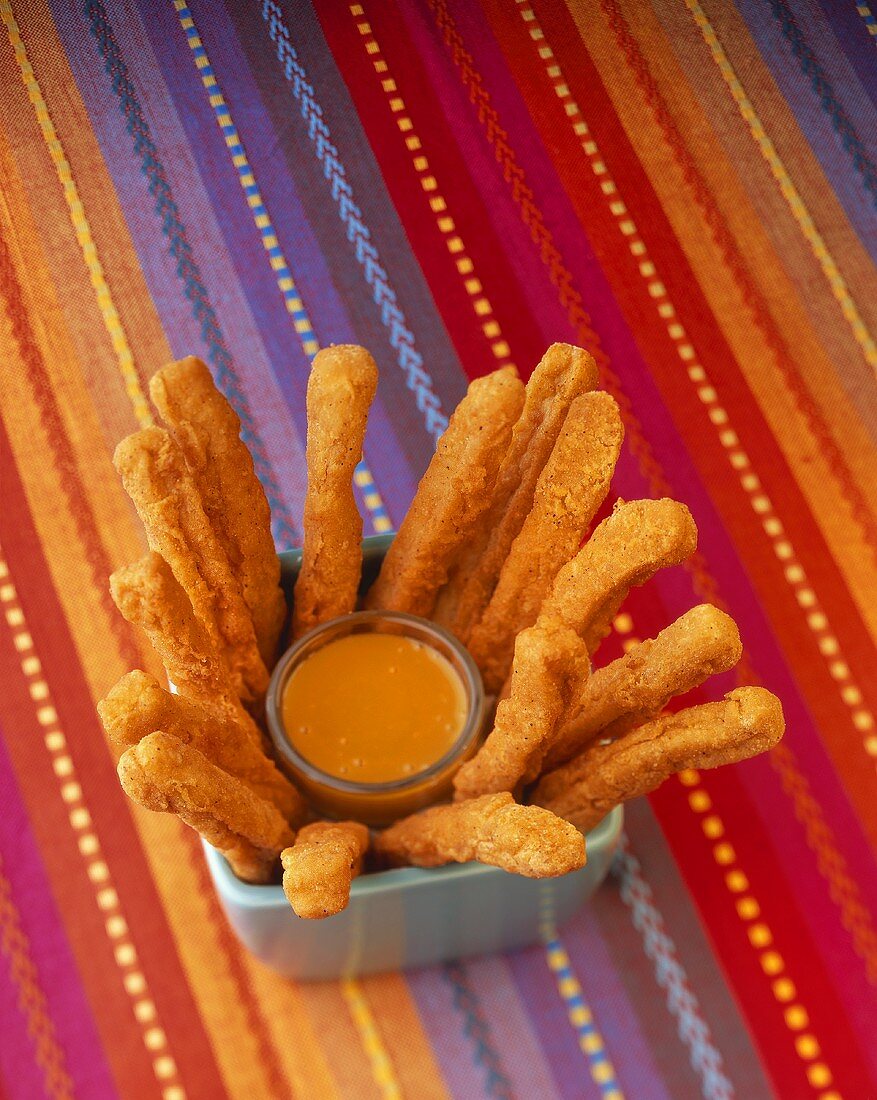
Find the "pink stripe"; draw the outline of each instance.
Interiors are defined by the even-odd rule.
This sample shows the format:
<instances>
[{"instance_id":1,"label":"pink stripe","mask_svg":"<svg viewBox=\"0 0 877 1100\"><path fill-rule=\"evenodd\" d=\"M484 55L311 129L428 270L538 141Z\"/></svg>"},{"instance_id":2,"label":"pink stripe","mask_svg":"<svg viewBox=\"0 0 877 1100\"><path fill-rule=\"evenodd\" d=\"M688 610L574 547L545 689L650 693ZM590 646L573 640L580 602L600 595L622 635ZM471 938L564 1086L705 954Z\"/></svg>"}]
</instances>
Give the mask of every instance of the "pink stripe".
<instances>
[{"instance_id":1,"label":"pink stripe","mask_svg":"<svg viewBox=\"0 0 877 1100\"><path fill-rule=\"evenodd\" d=\"M506 959L502 956L491 956L465 963L466 973L490 1023L493 1041L517 1096L544 1098L548 1100L557 1095L548 1066L526 1010L525 1003L520 996L510 973Z\"/></svg>"},{"instance_id":2,"label":"pink stripe","mask_svg":"<svg viewBox=\"0 0 877 1100\"><path fill-rule=\"evenodd\" d=\"M16 736L14 729L0 735L0 848L4 875L9 883L21 930L28 941L30 955L54 1030L77 1095L102 1098L114 1095L112 1080L70 947L52 895L51 888L20 797L4 743L4 736ZM33 1088L27 1083L33 1074L39 1075L25 1021L17 1003L17 984L8 977L9 959L0 950L0 1069L7 1080L15 1083L12 1096L43 1096L42 1083Z\"/></svg>"}]
</instances>

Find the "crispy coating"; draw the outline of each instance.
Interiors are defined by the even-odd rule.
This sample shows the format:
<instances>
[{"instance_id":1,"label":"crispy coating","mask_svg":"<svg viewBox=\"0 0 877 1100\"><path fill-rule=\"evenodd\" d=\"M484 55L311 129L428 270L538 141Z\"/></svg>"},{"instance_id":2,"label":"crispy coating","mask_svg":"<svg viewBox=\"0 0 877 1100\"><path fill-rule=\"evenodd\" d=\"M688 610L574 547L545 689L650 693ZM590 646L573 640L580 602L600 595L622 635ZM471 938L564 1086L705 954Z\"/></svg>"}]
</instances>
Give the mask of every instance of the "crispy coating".
<instances>
[{"instance_id":1,"label":"crispy coating","mask_svg":"<svg viewBox=\"0 0 877 1100\"><path fill-rule=\"evenodd\" d=\"M363 857L369 845L369 835L367 827L354 821L335 822L319 821L306 826L298 832L293 846L285 849L281 855L283 870L283 889L290 904L299 918L318 919L333 915L343 910L348 905L352 880L360 873Z\"/></svg>"},{"instance_id":2,"label":"crispy coating","mask_svg":"<svg viewBox=\"0 0 877 1100\"><path fill-rule=\"evenodd\" d=\"M499 702L493 729L474 757L462 765L453 780L457 799L473 798L488 793L514 790L521 783L529 783L538 776L545 750L566 707L570 682L587 677L589 665L588 656L583 643L576 633L567 627L554 623L545 623L523 630L516 640L509 697Z\"/></svg>"},{"instance_id":3,"label":"crispy coating","mask_svg":"<svg viewBox=\"0 0 877 1100\"><path fill-rule=\"evenodd\" d=\"M552 451L537 481L531 509L500 571L497 585L484 613L470 634L468 646L482 673L486 690L492 693L499 691L511 668L517 634L534 623L559 570L575 555L607 493L623 439L623 427L617 405L610 395L597 391L581 395L572 403Z\"/></svg>"},{"instance_id":4,"label":"crispy coating","mask_svg":"<svg viewBox=\"0 0 877 1100\"><path fill-rule=\"evenodd\" d=\"M228 668L203 624L197 619L190 600L159 553L150 552L136 562L118 569L110 577L111 594L120 612L127 621L142 628L162 661L168 676L182 695L208 706L216 700L229 700L237 697Z\"/></svg>"},{"instance_id":5,"label":"crispy coating","mask_svg":"<svg viewBox=\"0 0 877 1100\"><path fill-rule=\"evenodd\" d=\"M453 862L480 861L526 877L541 878L565 874L583 866L586 858L584 837L572 826L539 807L517 805L509 793L503 792L449 805L435 806L397 822L376 836L373 846L378 855L391 864L433 867Z\"/></svg>"},{"instance_id":6,"label":"crispy coating","mask_svg":"<svg viewBox=\"0 0 877 1100\"><path fill-rule=\"evenodd\" d=\"M596 736L613 739L660 714L671 698L689 691L713 675L730 669L739 661L742 651L738 628L731 617L708 603L691 609L653 638L637 644L624 655L596 672L579 685L567 713L552 739L545 758L545 769L553 768L571 758Z\"/></svg>"},{"instance_id":7,"label":"crispy coating","mask_svg":"<svg viewBox=\"0 0 877 1100\"><path fill-rule=\"evenodd\" d=\"M631 587L642 585L660 569L681 563L696 549L697 531L689 510L681 503L665 498L617 503L612 513L597 527L584 547L558 574L550 594L544 601L541 614L548 618L555 618L574 628L584 640L590 654L594 653L603 637L609 632L613 618Z\"/></svg>"},{"instance_id":8,"label":"crispy coating","mask_svg":"<svg viewBox=\"0 0 877 1100\"><path fill-rule=\"evenodd\" d=\"M289 826L273 804L255 794L246 784L212 764L199 750L164 731L154 731L124 752L117 766L121 785L132 800L153 811L174 813L196 830L212 845L225 852L236 853L240 868L247 859L253 864L249 874L255 874L292 842L294 836Z\"/></svg>"},{"instance_id":9,"label":"crispy coating","mask_svg":"<svg viewBox=\"0 0 877 1100\"><path fill-rule=\"evenodd\" d=\"M508 449L512 428L521 411L525 390L512 366L473 381L454 414L419 485L412 504L384 560L380 574L368 594L365 606L428 616L432 612L439 590L483 521L491 501L500 465Z\"/></svg>"},{"instance_id":10,"label":"crispy coating","mask_svg":"<svg viewBox=\"0 0 877 1100\"><path fill-rule=\"evenodd\" d=\"M669 776L687 768L711 768L747 759L773 747L785 732L781 702L763 687L744 687L728 693L722 702L704 704L651 720L608 744L594 743L570 761L544 776L533 791L533 802L547 808L585 831L599 822L616 805L654 790Z\"/></svg>"},{"instance_id":11,"label":"crispy coating","mask_svg":"<svg viewBox=\"0 0 877 1100\"><path fill-rule=\"evenodd\" d=\"M439 600L435 618L467 644L472 629L488 604L512 545L532 507L537 480L551 453L572 401L597 385L597 365L587 352L572 345L557 343L550 346L527 382L523 408L515 424L507 451L502 461L483 521L473 533L462 567L456 571Z\"/></svg>"},{"instance_id":12,"label":"crispy coating","mask_svg":"<svg viewBox=\"0 0 877 1100\"><path fill-rule=\"evenodd\" d=\"M229 562L251 616L261 656L269 669L273 662L286 612L285 598L279 584L280 566L271 531L271 515L268 500L256 474L251 454L241 438L241 422L225 396L217 389L207 365L195 357L188 357L159 369L150 381L150 397L184 455L200 495L204 510Z\"/></svg>"},{"instance_id":13,"label":"crispy coating","mask_svg":"<svg viewBox=\"0 0 877 1100\"><path fill-rule=\"evenodd\" d=\"M153 677L136 669L122 677L105 698L98 703L97 709L110 740L119 748L125 749L138 743L151 732L161 730L196 748L213 764L246 783L260 796L272 802L287 821L298 823L304 817L304 803L300 795L254 740L250 727L241 723L233 712L209 711L182 697L165 691Z\"/></svg>"},{"instance_id":14,"label":"crispy coating","mask_svg":"<svg viewBox=\"0 0 877 1100\"><path fill-rule=\"evenodd\" d=\"M353 474L362 454L368 413L376 390L378 375L375 362L365 349L352 345L338 345L321 350L313 360L307 388L307 459L308 483L304 511L304 539L302 563L295 589L293 612L293 636L297 638L321 623L354 610L361 573L362 522L353 491Z\"/></svg>"},{"instance_id":15,"label":"crispy coating","mask_svg":"<svg viewBox=\"0 0 877 1100\"><path fill-rule=\"evenodd\" d=\"M258 649L252 618L230 566L228 558L205 513L197 488L181 451L166 430L151 426L127 437L118 444L114 457L115 465L145 527L150 548L162 555L188 596L196 614L228 664L238 695L248 701L261 699L268 685L268 673Z\"/></svg>"}]
</instances>

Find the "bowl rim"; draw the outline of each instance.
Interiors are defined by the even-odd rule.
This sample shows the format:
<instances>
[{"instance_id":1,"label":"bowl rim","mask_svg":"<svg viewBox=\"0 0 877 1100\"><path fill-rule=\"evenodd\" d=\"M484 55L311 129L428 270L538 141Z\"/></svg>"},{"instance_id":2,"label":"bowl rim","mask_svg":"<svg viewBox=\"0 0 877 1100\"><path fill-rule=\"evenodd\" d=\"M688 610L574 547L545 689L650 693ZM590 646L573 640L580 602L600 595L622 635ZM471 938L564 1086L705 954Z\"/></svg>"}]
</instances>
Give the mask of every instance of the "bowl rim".
<instances>
[{"instance_id":1,"label":"bowl rim","mask_svg":"<svg viewBox=\"0 0 877 1100\"><path fill-rule=\"evenodd\" d=\"M378 871L355 878L351 887L351 902L388 892L438 886L462 880L477 880L511 874L499 868L475 862L452 864L430 869L406 867ZM222 898L228 903L252 909L286 908L292 913L280 884L252 884L241 881L233 873L220 852L202 840L211 876ZM615 843L622 829L624 814L623 805L614 808L592 829L585 835L589 850L600 849ZM552 883L554 878L526 881ZM587 869L587 864L571 874L576 874Z\"/></svg>"}]
</instances>

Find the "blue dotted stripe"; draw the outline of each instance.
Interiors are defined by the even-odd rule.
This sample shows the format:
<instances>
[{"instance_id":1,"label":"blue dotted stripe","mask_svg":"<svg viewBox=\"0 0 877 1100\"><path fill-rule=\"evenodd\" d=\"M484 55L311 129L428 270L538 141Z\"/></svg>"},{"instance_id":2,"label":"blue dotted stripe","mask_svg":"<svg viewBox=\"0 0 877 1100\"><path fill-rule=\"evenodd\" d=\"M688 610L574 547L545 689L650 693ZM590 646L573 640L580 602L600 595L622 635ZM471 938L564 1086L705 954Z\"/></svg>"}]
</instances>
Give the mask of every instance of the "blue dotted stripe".
<instances>
[{"instance_id":1,"label":"blue dotted stripe","mask_svg":"<svg viewBox=\"0 0 877 1100\"><path fill-rule=\"evenodd\" d=\"M173 195L172 189L118 44L114 37L107 12L100 0L87 0L84 10L113 90L116 95L144 175L171 254L176 261L176 270L194 317L198 322L217 384L241 420L242 437L252 454L257 475L264 486L271 510L274 536L281 549L288 549L300 542L297 530L281 497L277 482L236 373L232 354L229 350Z\"/></svg>"},{"instance_id":2,"label":"blue dotted stripe","mask_svg":"<svg viewBox=\"0 0 877 1100\"><path fill-rule=\"evenodd\" d=\"M397 355L397 361L405 376L407 386L414 394L417 407L423 415L427 431L436 441L447 426L447 420L415 343L415 338L408 326L394 290L354 197L352 189L313 88L290 40L290 35L275 0L263 0L260 9L268 27L268 33L276 48L277 58L307 124L315 155L322 168L330 193L354 250L356 260L380 310L381 323L388 330L390 343Z\"/></svg>"}]
</instances>

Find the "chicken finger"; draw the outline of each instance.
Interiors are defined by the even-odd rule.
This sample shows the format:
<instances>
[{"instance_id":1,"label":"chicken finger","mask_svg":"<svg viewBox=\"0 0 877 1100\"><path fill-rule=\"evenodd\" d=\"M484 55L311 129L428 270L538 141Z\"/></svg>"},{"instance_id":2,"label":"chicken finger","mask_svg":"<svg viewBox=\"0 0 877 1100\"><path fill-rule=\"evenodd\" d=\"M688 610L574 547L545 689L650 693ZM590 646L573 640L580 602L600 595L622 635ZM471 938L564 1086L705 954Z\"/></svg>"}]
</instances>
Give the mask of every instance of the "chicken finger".
<instances>
[{"instance_id":1,"label":"chicken finger","mask_svg":"<svg viewBox=\"0 0 877 1100\"><path fill-rule=\"evenodd\" d=\"M700 705L650 721L609 744L595 743L565 764L544 776L533 791L532 802L548 809L586 831L594 826L616 805L652 791L673 774L687 768L711 768L744 760L770 749L780 740L785 729L781 702L764 688L749 687L734 690L721 702Z\"/></svg>"},{"instance_id":2,"label":"chicken finger","mask_svg":"<svg viewBox=\"0 0 877 1100\"><path fill-rule=\"evenodd\" d=\"M163 367L152 377L149 388L151 399L184 455L212 527L223 548L250 613L261 655L269 669L273 662L286 612L285 598L279 585L280 566L271 531L271 515L268 500L256 474L251 454L241 438L241 423L233 408L214 383L208 367L196 357L188 357Z\"/></svg>"},{"instance_id":3,"label":"chicken finger","mask_svg":"<svg viewBox=\"0 0 877 1100\"><path fill-rule=\"evenodd\" d=\"M258 649L252 618L230 566L228 558L205 513L196 485L180 450L165 430L151 426L127 437L115 448L114 463L145 527L150 548L162 555L188 596L196 614L226 660L238 695L249 702L263 697L269 675Z\"/></svg>"},{"instance_id":4,"label":"chicken finger","mask_svg":"<svg viewBox=\"0 0 877 1100\"><path fill-rule=\"evenodd\" d=\"M681 563L696 549L697 533L693 520L686 506L667 498L617 503L611 515L597 527L584 547L557 575L551 592L542 605L541 615L560 620L575 629L584 640L590 654L594 653L603 637L609 632L613 618L631 587L642 585L660 569Z\"/></svg>"},{"instance_id":5,"label":"chicken finger","mask_svg":"<svg viewBox=\"0 0 877 1100\"><path fill-rule=\"evenodd\" d=\"M296 639L320 623L354 610L361 573L362 522L353 491L353 474L362 454L368 413L377 387L377 367L366 349L351 345L338 345L321 350L313 360L307 388L307 455L308 483L304 512L304 541L301 568L295 588L293 612L293 635Z\"/></svg>"},{"instance_id":6,"label":"chicken finger","mask_svg":"<svg viewBox=\"0 0 877 1100\"><path fill-rule=\"evenodd\" d=\"M572 826L538 807L518 805L507 791L449 805L435 806L397 822L375 837L374 848L389 864L434 867L453 862L480 861L526 877L541 878L565 874L583 866L586 858L584 837Z\"/></svg>"},{"instance_id":7,"label":"chicken finger","mask_svg":"<svg viewBox=\"0 0 877 1100\"><path fill-rule=\"evenodd\" d=\"M513 368L507 367L472 382L465 397L456 409L417 490L411 506L385 558L379 576L366 597L366 606L428 616L434 607L438 592L483 519L491 501L499 466L507 450L513 426L522 408L524 389Z\"/></svg>"},{"instance_id":8,"label":"chicken finger","mask_svg":"<svg viewBox=\"0 0 877 1100\"><path fill-rule=\"evenodd\" d=\"M481 671L487 692L499 691L510 670L517 634L535 622L542 604L559 570L575 555L608 491L623 437L623 428L617 405L610 395L597 391L581 395L572 403L553 449L539 477L531 509L504 562L495 589L483 615L472 631L467 645Z\"/></svg>"},{"instance_id":9,"label":"chicken finger","mask_svg":"<svg viewBox=\"0 0 877 1100\"><path fill-rule=\"evenodd\" d=\"M544 762L545 771L555 767L574 756L598 735L603 739L615 739L632 728L659 715L671 698L685 693L715 674L726 671L736 665L743 651L737 626L727 614L706 603L691 609L652 639L639 643L623 656L597 671L580 685L567 713L552 738Z\"/></svg>"},{"instance_id":10,"label":"chicken finger","mask_svg":"<svg viewBox=\"0 0 877 1100\"><path fill-rule=\"evenodd\" d=\"M306 826L298 832L293 846L285 849L281 854L284 892L295 913L300 917L310 919L324 918L342 911L348 905L352 880L360 873L363 857L369 845L369 830L357 821L333 822L319 821Z\"/></svg>"}]
</instances>

